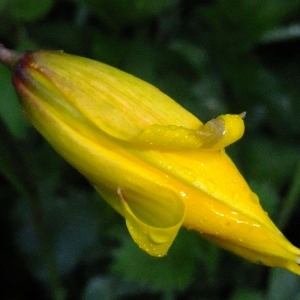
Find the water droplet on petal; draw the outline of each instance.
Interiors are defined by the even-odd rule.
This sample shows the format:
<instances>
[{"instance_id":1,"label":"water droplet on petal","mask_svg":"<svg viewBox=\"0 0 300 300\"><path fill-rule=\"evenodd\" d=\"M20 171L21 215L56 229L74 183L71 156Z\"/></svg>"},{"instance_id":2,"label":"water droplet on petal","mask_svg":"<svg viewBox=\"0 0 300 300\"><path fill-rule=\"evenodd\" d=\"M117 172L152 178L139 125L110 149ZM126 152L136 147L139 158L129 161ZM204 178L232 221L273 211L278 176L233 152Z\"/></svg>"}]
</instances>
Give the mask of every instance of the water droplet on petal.
<instances>
[{"instance_id":1,"label":"water droplet on petal","mask_svg":"<svg viewBox=\"0 0 300 300\"><path fill-rule=\"evenodd\" d=\"M258 196L254 193L251 193L250 197L253 202L257 204L259 204L259 200Z\"/></svg>"},{"instance_id":2,"label":"water droplet on petal","mask_svg":"<svg viewBox=\"0 0 300 300\"><path fill-rule=\"evenodd\" d=\"M180 194L182 197L186 197L187 196L185 192L183 191L181 191Z\"/></svg>"},{"instance_id":3,"label":"water droplet on petal","mask_svg":"<svg viewBox=\"0 0 300 300\"><path fill-rule=\"evenodd\" d=\"M152 241L157 244L161 244L166 243L169 239L169 235L166 234L166 235L155 233L149 232L149 236Z\"/></svg>"}]
</instances>

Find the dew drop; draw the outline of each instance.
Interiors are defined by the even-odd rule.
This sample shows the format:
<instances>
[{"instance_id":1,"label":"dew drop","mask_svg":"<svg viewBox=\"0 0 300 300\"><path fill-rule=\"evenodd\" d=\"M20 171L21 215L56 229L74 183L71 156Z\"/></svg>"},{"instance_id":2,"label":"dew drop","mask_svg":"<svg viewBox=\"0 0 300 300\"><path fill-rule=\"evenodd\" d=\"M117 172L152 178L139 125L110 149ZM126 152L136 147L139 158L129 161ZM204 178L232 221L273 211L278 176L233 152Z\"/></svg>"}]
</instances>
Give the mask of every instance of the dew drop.
<instances>
[{"instance_id":1,"label":"dew drop","mask_svg":"<svg viewBox=\"0 0 300 300\"><path fill-rule=\"evenodd\" d=\"M166 243L169 239L169 235L167 235L152 233L150 231L149 235L150 239L155 243L157 244L161 244Z\"/></svg>"},{"instance_id":2,"label":"dew drop","mask_svg":"<svg viewBox=\"0 0 300 300\"><path fill-rule=\"evenodd\" d=\"M182 197L186 197L187 196L185 192L183 191L180 192L180 193Z\"/></svg>"},{"instance_id":3,"label":"dew drop","mask_svg":"<svg viewBox=\"0 0 300 300\"><path fill-rule=\"evenodd\" d=\"M257 204L259 204L259 200L258 196L254 193L251 193L250 197L253 202Z\"/></svg>"},{"instance_id":4,"label":"dew drop","mask_svg":"<svg viewBox=\"0 0 300 300\"><path fill-rule=\"evenodd\" d=\"M239 193L235 192L234 194L233 192L233 197L231 198L235 201L239 199L240 195Z\"/></svg>"}]
</instances>

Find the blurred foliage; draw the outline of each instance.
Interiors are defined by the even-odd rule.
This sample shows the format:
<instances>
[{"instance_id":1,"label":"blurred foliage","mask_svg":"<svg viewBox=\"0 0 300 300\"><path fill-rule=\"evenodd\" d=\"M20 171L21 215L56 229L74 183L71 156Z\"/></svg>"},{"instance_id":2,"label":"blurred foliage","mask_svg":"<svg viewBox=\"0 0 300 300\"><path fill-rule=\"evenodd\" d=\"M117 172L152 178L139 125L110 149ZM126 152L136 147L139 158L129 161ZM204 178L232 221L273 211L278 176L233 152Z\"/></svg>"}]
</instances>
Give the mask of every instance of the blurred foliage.
<instances>
[{"instance_id":1,"label":"blurred foliage","mask_svg":"<svg viewBox=\"0 0 300 300\"><path fill-rule=\"evenodd\" d=\"M189 0L42 0L0 0L0 41L8 47L21 50L45 48L58 49L96 59L124 70L154 84L204 121L223 113L238 113L247 111L245 138L227 150L253 188L259 195L263 206L292 242L299 247L300 187L300 2L296 0ZM231 299L266 299L271 300L300 299L300 278L285 271L251 264L204 241L198 234L182 229L166 257L161 259L150 257L138 249L129 237L123 220L97 196L85 179L60 158L32 128L23 116L10 81L10 72L0 65L0 240L0 299L82 299L86 300L107 299Z\"/></svg>"}]
</instances>

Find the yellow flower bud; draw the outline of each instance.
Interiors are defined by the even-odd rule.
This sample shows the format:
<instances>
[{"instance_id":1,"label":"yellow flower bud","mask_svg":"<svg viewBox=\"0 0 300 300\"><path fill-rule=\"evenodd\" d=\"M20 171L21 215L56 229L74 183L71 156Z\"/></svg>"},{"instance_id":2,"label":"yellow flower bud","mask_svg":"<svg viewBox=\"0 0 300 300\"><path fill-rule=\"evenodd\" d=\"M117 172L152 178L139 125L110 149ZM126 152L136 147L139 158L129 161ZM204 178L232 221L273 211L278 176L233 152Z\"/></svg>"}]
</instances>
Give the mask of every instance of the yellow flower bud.
<instances>
[{"instance_id":1,"label":"yellow flower bud","mask_svg":"<svg viewBox=\"0 0 300 300\"><path fill-rule=\"evenodd\" d=\"M53 51L26 52L19 57L14 53L2 48L2 58L0 50L0 60L8 65L13 65L13 81L26 117L58 152L87 178L103 198L126 219L126 224L131 235L140 248L155 256L163 256L168 250L181 226L196 230L202 235L215 243L252 261L287 269L300 275L300 250L289 243L260 206L258 197L253 193L233 163L223 149L243 136L244 128L243 115L223 115L204 124L166 95L148 83L107 65L84 58Z\"/></svg>"}]
</instances>

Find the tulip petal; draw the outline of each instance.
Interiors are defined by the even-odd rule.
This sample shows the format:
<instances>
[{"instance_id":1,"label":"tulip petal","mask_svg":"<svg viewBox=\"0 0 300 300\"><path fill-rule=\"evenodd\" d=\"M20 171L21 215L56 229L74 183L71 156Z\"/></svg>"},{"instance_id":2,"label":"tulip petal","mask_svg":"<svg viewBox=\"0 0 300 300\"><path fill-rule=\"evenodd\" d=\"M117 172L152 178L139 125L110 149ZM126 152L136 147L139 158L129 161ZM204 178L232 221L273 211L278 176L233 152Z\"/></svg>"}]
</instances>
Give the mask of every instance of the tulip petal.
<instances>
[{"instance_id":1,"label":"tulip petal","mask_svg":"<svg viewBox=\"0 0 300 300\"><path fill-rule=\"evenodd\" d=\"M229 115L231 114L222 115L217 118L207 122L202 130L206 137L207 137L202 147L211 150L220 150L237 141L243 136L244 132L244 123L243 119L246 113L243 113L239 115Z\"/></svg>"},{"instance_id":2,"label":"tulip petal","mask_svg":"<svg viewBox=\"0 0 300 300\"><path fill-rule=\"evenodd\" d=\"M225 249L226 249L251 261L258 264L263 264L272 267L278 267L283 268L292 272L296 274L300 275L300 254L299 249L289 244L287 247L282 246L281 250L278 251L272 255L262 250L259 254L257 249L253 249L245 247L238 246L232 242L220 239L211 235L202 235L207 239ZM283 235L281 239L284 239ZM286 243L290 243L287 240Z\"/></svg>"},{"instance_id":3,"label":"tulip petal","mask_svg":"<svg viewBox=\"0 0 300 300\"><path fill-rule=\"evenodd\" d=\"M152 197L152 195L145 192L144 194L134 191L126 189L126 191L120 188L116 191L109 190L101 186L94 186L97 192L117 211L126 219L126 224L129 232L134 240L142 250L153 256L161 257L166 254L176 236L185 218L185 205L182 199L172 193L159 193L162 197ZM156 187L157 191L159 192L160 188Z\"/></svg>"},{"instance_id":4,"label":"tulip petal","mask_svg":"<svg viewBox=\"0 0 300 300\"><path fill-rule=\"evenodd\" d=\"M178 198L169 199L169 201L162 201L159 199L146 199L144 200L138 199L134 193L129 193L130 196L125 198L122 190L118 188L118 193L121 199L125 214L126 224L133 239L139 246L142 249L151 255L161 257L166 254L177 234L181 226L184 219L184 203Z\"/></svg>"},{"instance_id":5,"label":"tulip petal","mask_svg":"<svg viewBox=\"0 0 300 300\"><path fill-rule=\"evenodd\" d=\"M132 139L133 143L143 147L157 148L162 149L174 150L195 149L200 148L204 142L202 137L197 134L197 130L188 129L181 126L177 126L173 125L166 126L155 124L150 126L143 131Z\"/></svg>"},{"instance_id":6,"label":"tulip petal","mask_svg":"<svg viewBox=\"0 0 300 300\"><path fill-rule=\"evenodd\" d=\"M153 86L131 75L110 66L85 58L66 54L62 52L39 51L37 52L30 52L25 55L22 60L23 64L28 66L26 72L33 72L37 82L41 80L44 76L48 82L51 91L56 90L60 93L60 100L58 104L68 108L71 114L75 113L80 115L110 136L121 140L128 141L134 136L152 124L173 125L182 126L193 129L198 128L203 123L190 113L182 108L179 104Z\"/></svg>"},{"instance_id":7,"label":"tulip petal","mask_svg":"<svg viewBox=\"0 0 300 300\"><path fill-rule=\"evenodd\" d=\"M209 150L219 150L233 143L242 137L244 130L243 114L241 115L231 115L223 115L206 123L206 124L197 130L185 128L186 127L171 125L167 126L155 124L148 127L137 135L133 137L132 142L137 145L148 148L157 148L161 150L184 150L201 148Z\"/></svg>"}]
</instances>

